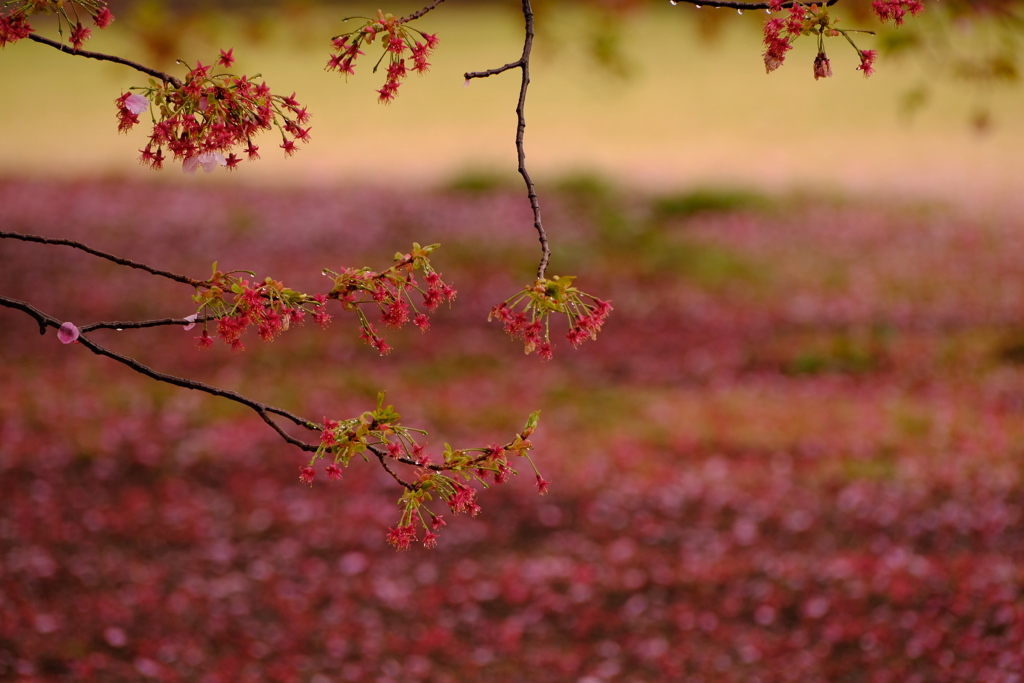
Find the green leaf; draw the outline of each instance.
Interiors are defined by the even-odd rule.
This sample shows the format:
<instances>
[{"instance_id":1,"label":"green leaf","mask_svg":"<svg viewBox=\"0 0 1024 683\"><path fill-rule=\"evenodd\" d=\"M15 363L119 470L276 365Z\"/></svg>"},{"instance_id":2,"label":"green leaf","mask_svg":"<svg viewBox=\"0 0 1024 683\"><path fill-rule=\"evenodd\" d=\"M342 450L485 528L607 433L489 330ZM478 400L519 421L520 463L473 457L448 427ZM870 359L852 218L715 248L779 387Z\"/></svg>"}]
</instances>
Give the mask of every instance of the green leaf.
<instances>
[{"instance_id":1,"label":"green leaf","mask_svg":"<svg viewBox=\"0 0 1024 683\"><path fill-rule=\"evenodd\" d=\"M535 430L539 422L540 410L536 410L529 416L522 434L525 437L529 437Z\"/></svg>"}]
</instances>

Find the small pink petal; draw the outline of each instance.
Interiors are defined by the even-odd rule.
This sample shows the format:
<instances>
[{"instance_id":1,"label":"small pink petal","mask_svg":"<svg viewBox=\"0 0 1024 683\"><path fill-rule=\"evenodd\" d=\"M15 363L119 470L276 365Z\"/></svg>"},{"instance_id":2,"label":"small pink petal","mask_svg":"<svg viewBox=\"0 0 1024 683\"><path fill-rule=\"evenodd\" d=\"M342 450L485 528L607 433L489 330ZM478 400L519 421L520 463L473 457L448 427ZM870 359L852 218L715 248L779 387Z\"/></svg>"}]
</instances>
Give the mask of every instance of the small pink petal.
<instances>
[{"instance_id":1,"label":"small pink petal","mask_svg":"<svg viewBox=\"0 0 1024 683\"><path fill-rule=\"evenodd\" d=\"M140 94L132 93L125 101L125 108L129 110L132 113L137 115L148 109L150 103L148 99Z\"/></svg>"},{"instance_id":2,"label":"small pink petal","mask_svg":"<svg viewBox=\"0 0 1024 683\"><path fill-rule=\"evenodd\" d=\"M185 317L185 320L189 320L189 323L183 327L186 331L194 328L197 316L195 313Z\"/></svg>"},{"instance_id":3,"label":"small pink petal","mask_svg":"<svg viewBox=\"0 0 1024 683\"><path fill-rule=\"evenodd\" d=\"M57 336L60 342L64 344L69 344L75 342L79 336L79 330L72 322L64 322L59 329L57 333Z\"/></svg>"},{"instance_id":4,"label":"small pink petal","mask_svg":"<svg viewBox=\"0 0 1024 683\"><path fill-rule=\"evenodd\" d=\"M204 170L204 172L209 173L214 171L219 164L221 166L226 165L226 157L220 152L207 151L199 155L198 159Z\"/></svg>"}]
</instances>

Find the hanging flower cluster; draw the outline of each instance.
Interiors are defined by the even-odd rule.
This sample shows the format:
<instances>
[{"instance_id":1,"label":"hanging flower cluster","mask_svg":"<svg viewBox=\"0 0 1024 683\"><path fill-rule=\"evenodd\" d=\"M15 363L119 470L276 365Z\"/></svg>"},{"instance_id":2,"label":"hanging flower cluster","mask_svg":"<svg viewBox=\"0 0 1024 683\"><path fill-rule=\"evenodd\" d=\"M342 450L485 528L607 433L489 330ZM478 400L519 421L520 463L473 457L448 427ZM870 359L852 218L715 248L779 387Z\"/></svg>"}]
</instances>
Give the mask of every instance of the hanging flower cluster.
<instances>
[{"instance_id":1,"label":"hanging flower cluster","mask_svg":"<svg viewBox=\"0 0 1024 683\"><path fill-rule=\"evenodd\" d=\"M138 122L138 115L153 105L153 130L140 158L142 163L156 169L162 168L166 149L174 160L183 161L183 172L194 173L201 165L208 173L220 165L233 169L242 161L235 151L243 152L250 159L259 158L258 147L251 138L260 132L277 128L282 138L281 147L287 156L297 151L297 143L309 141L309 113L294 97L272 94L265 82L256 82L243 75L213 73L213 67L198 63L181 82L150 80L150 86L131 88L138 93L126 93L117 99L119 131L125 132ZM216 65L230 67L234 61L233 50L221 51Z\"/></svg>"},{"instance_id":2,"label":"hanging flower cluster","mask_svg":"<svg viewBox=\"0 0 1024 683\"><path fill-rule=\"evenodd\" d=\"M334 279L334 285L326 298L339 300L345 309L356 313L360 322L362 339L385 355L392 349L376 330L363 310L363 306L377 306L382 323L398 329L410 320L424 332L429 326L428 314L418 309L412 293L421 295L423 308L432 313L442 302L451 302L457 293L454 288L442 281L441 276L430 266L429 255L441 245L436 244L423 247L415 242L410 253L396 253L394 265L379 274L368 268L351 268L338 272L324 269L324 274ZM423 271L425 287L420 285L414 275L416 270Z\"/></svg>"},{"instance_id":3,"label":"hanging flower cluster","mask_svg":"<svg viewBox=\"0 0 1024 683\"><path fill-rule=\"evenodd\" d=\"M878 51L858 49L850 34L855 33L873 33L869 31L837 28L839 18L831 19L827 8L817 5L798 2L787 3L787 0L771 0L769 12L781 12L785 9L787 13L785 17L774 17L767 22L764 28L764 42L766 50L763 56L766 69L770 74L784 63L787 52L791 49L795 40L802 35L817 35L818 49L813 66L814 79L830 77L832 73L830 61L824 49L824 38L843 36L857 53L860 60L858 68L866 77L874 73L874 63ZM883 21L886 17L883 10L894 17L899 9L906 5L916 5L910 10L915 14L920 11L920 2L913 0L909 3L896 0L880 0L874 3L876 12ZM902 23L903 10L896 25Z\"/></svg>"},{"instance_id":4,"label":"hanging flower cluster","mask_svg":"<svg viewBox=\"0 0 1024 683\"><path fill-rule=\"evenodd\" d=\"M523 430L509 444L457 450L446 443L441 462L435 463L416 440L416 435L426 435L425 431L404 427L399 422L400 416L391 405L384 406L384 394L380 393L376 410L363 413L360 417L341 421L326 419L322 427L321 443L309 463L300 468L300 481L311 485L317 473L316 464L318 460L330 459L325 471L329 481L341 480L343 470L357 454L367 461L370 455L378 458L385 468L406 489L399 501L401 516L397 526L389 530L386 540L400 550L407 550L418 537L420 528L424 529L423 545L428 548L435 547L438 536L435 532L446 524L441 515L430 509L428 504L438 497L454 513L469 512L473 517L481 510L476 500L477 490L465 482L474 480L485 487L506 482L516 472L509 464L509 456L525 458L534 470L540 494L546 493L549 484L540 474L528 453L533 446L529 439L539 422L539 411L530 416ZM417 479L412 482L403 481L388 463L400 463L417 468Z\"/></svg>"},{"instance_id":5,"label":"hanging flower cluster","mask_svg":"<svg viewBox=\"0 0 1024 683\"><path fill-rule=\"evenodd\" d=\"M892 19L896 27L903 24L905 15L909 12L913 15L918 15L923 9L923 4L922 0L874 0L872 3L872 9L883 23Z\"/></svg>"},{"instance_id":6,"label":"hanging flower cluster","mask_svg":"<svg viewBox=\"0 0 1024 683\"><path fill-rule=\"evenodd\" d=\"M198 337L200 348L211 347L214 340L207 327L209 321L216 320L216 335L233 349L239 351L244 349L241 337L249 326L255 326L262 341L271 341L282 332L288 330L293 323L301 323L308 312L320 326L326 326L332 317L324 311L325 295L307 295L285 287L282 283L268 277L262 282L251 282L239 276L241 274L254 275L246 271L220 272L214 262L212 278L199 284L193 299L200 307L191 320L202 318L204 322L203 334Z\"/></svg>"},{"instance_id":7,"label":"hanging flower cluster","mask_svg":"<svg viewBox=\"0 0 1024 683\"><path fill-rule=\"evenodd\" d=\"M301 323L308 313L323 328L332 320L325 307L328 300L338 300L345 310L356 313L361 327L360 337L384 355L392 349L376 330L363 310L363 306L376 306L384 323L396 329L411 321L424 332L429 326L428 312L432 312L443 302L455 299L456 291L442 280L430 263L429 255L441 245L437 244L422 247L415 242L411 252L395 254L395 263L384 271L376 272L368 268L347 268L339 273L326 269L322 272L334 279L334 287L326 294L306 294L289 288L269 277L261 282L248 280L243 276L256 277L251 271L221 272L214 263L211 278L196 283L197 291L192 300L200 307L190 320L203 320L204 330L198 340L201 348L212 346L215 337L208 330L209 322L216 320L216 336L236 350L243 350L242 335L251 326L256 327L261 340L271 341L295 323ZM424 312L419 309L413 298L414 292L421 295ZM421 286L415 277L415 270L423 271L425 283Z\"/></svg>"},{"instance_id":8,"label":"hanging flower cluster","mask_svg":"<svg viewBox=\"0 0 1024 683\"><path fill-rule=\"evenodd\" d=\"M504 323L504 329L511 337L523 339L525 353L529 354L535 352L547 361L553 357L553 347L550 341L550 314L563 314L568 318L570 328L566 337L575 348L588 339L595 339L612 309L610 303L582 292L572 285L575 276L555 276L549 279L540 278L527 288L494 307L487 320L497 319ZM522 310L515 311L522 304Z\"/></svg>"},{"instance_id":9,"label":"hanging flower cluster","mask_svg":"<svg viewBox=\"0 0 1024 683\"><path fill-rule=\"evenodd\" d=\"M6 13L0 15L0 49L6 45L28 37L33 30L28 21L28 16L40 14L56 14L58 19L58 32L63 38L65 25L69 30L69 39L73 50L78 51L91 35L91 29L83 25L81 16L86 14L97 28L103 29L110 25L114 18L104 0L16 0L5 3Z\"/></svg>"},{"instance_id":10,"label":"hanging flower cluster","mask_svg":"<svg viewBox=\"0 0 1024 683\"><path fill-rule=\"evenodd\" d=\"M402 81L410 71L420 73L426 72L430 66L427 59L438 43L437 34L427 34L406 25L401 19L378 10L377 18L353 17L344 19L364 18L366 23L358 29L332 38L333 52L325 69L349 75L354 74L354 66L357 56L365 54L360 47L374 43L379 35L384 51L372 70L375 74L386 55L388 60L385 85L378 91L380 103L390 103L395 97Z\"/></svg>"}]
</instances>

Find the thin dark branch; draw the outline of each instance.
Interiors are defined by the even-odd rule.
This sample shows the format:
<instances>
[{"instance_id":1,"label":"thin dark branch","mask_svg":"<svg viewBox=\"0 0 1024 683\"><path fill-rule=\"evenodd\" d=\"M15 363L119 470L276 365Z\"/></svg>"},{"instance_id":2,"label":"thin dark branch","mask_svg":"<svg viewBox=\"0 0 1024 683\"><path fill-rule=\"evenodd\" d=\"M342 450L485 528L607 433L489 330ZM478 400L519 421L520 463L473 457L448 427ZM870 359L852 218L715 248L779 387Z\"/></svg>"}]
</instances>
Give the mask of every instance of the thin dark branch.
<instances>
[{"instance_id":1,"label":"thin dark branch","mask_svg":"<svg viewBox=\"0 0 1024 683\"><path fill-rule=\"evenodd\" d=\"M407 482L402 479L390 468L385 459L386 457L386 451L376 446L370 446L369 448L377 457L381 465L385 470L395 481L408 490L414 490L414 485Z\"/></svg>"},{"instance_id":2,"label":"thin dark branch","mask_svg":"<svg viewBox=\"0 0 1024 683\"><path fill-rule=\"evenodd\" d=\"M254 400L233 391L223 389L201 382L159 372L131 358L118 353L96 343L80 334L77 341L94 353L114 360L151 379L183 388L195 390L242 404L252 409L287 442L305 451L315 452L318 447L297 439L286 432L272 419L271 414L281 416L299 426L312 430L318 429L313 422L284 410ZM6 297L0 295L0 305L23 311L39 321L44 334L47 327L59 328L63 322L24 302Z\"/></svg>"},{"instance_id":3,"label":"thin dark branch","mask_svg":"<svg viewBox=\"0 0 1024 683\"><path fill-rule=\"evenodd\" d=\"M514 68L520 68L522 73L521 86L516 111L517 121L516 145L518 160L518 171L524 180L533 214L535 227L541 244L542 256L537 272L538 279L543 278L550 258L550 248L546 232L542 224L540 207L534 183L526 168L524 139L526 126L525 111L527 92L530 81L530 61L534 36L534 17L530 0L522 0L522 4L525 21L525 34L523 52L519 60L507 64L501 67L479 72L468 72L464 74L467 81L472 79L492 76Z\"/></svg>"},{"instance_id":4,"label":"thin dark branch","mask_svg":"<svg viewBox=\"0 0 1024 683\"><path fill-rule=\"evenodd\" d=\"M418 19L434 9L441 4L445 0L435 0L431 4L407 16L400 19L400 23L406 23Z\"/></svg>"},{"instance_id":5,"label":"thin dark branch","mask_svg":"<svg viewBox=\"0 0 1024 683\"><path fill-rule=\"evenodd\" d=\"M463 75L467 81L471 79L488 77L502 73L505 71L515 68L520 68L522 65L522 60L520 59L500 67L478 72L468 72Z\"/></svg>"},{"instance_id":6,"label":"thin dark branch","mask_svg":"<svg viewBox=\"0 0 1024 683\"><path fill-rule=\"evenodd\" d=\"M202 282L185 276L154 268L143 264L92 248L73 240L54 238L11 232L0 231L0 239L14 239L43 244L67 246L81 250L98 257L106 259L120 265L138 269L185 284L195 287Z\"/></svg>"},{"instance_id":7,"label":"thin dark branch","mask_svg":"<svg viewBox=\"0 0 1024 683\"><path fill-rule=\"evenodd\" d=\"M36 33L30 33L28 38L38 43L46 45L65 53L69 54L103 61L107 61L127 66L165 82L171 83L177 88L182 87L182 81L168 74L114 55L74 49L57 41L41 36Z\"/></svg>"},{"instance_id":8,"label":"thin dark branch","mask_svg":"<svg viewBox=\"0 0 1024 683\"><path fill-rule=\"evenodd\" d=\"M40 335L45 335L49 321L52 319L44 313L27 302L0 296L0 305L17 310L21 310L35 319L39 325L40 329Z\"/></svg>"},{"instance_id":9,"label":"thin dark branch","mask_svg":"<svg viewBox=\"0 0 1024 683\"><path fill-rule=\"evenodd\" d=\"M186 326L192 323L203 323L208 321L218 319L214 316L203 316L192 320L181 318L169 318L140 321L125 321L99 322L93 323L79 327L80 332L86 332L98 329L112 329L116 330L145 328L178 325Z\"/></svg>"},{"instance_id":10,"label":"thin dark branch","mask_svg":"<svg viewBox=\"0 0 1024 683\"><path fill-rule=\"evenodd\" d=\"M523 0L523 10L526 24L523 54L521 59L522 65L522 78L519 98L516 111L518 120L516 140L516 145L518 157L518 169L523 178L528 190L528 194L534 217L534 226L537 231L542 250L542 258L539 264L537 274L538 280L544 277L550 256L550 249L546 233L542 224L539 202L533 182L526 168L525 157L524 137L526 128L525 109L527 91L530 81L530 60L534 35L534 17L529 0Z\"/></svg>"},{"instance_id":11,"label":"thin dark branch","mask_svg":"<svg viewBox=\"0 0 1024 683\"><path fill-rule=\"evenodd\" d=\"M237 393L197 381L178 377L157 371L129 357L113 351L93 342L81 334L77 341L97 355L105 356L125 365L139 373L152 379L184 388L198 391L233 401L251 408L273 429L287 442L305 451L315 452L318 446L309 444L290 435L269 416L273 414L279 415L300 426L310 429L314 429L312 422L281 409L261 403Z\"/></svg>"},{"instance_id":12,"label":"thin dark branch","mask_svg":"<svg viewBox=\"0 0 1024 683\"><path fill-rule=\"evenodd\" d=\"M670 4L675 5L690 4L698 7L727 8L741 10L766 10L771 7L770 3L754 3L740 2L729 0L710 0L706 1L698 0L670 0ZM840 0L827 0L821 5L828 6L833 6ZM798 3L790 1L782 3L781 8L788 8ZM804 2L805 5L810 5L810 2Z\"/></svg>"}]
</instances>

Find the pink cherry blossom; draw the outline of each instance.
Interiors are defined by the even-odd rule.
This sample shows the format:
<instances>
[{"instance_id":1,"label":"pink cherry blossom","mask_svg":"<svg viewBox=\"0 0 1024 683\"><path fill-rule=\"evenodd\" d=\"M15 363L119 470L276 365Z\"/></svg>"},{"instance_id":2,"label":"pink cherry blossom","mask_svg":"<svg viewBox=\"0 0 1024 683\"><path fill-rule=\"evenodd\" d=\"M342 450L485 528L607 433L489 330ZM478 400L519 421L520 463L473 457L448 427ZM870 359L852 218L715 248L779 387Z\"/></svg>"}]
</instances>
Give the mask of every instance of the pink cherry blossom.
<instances>
[{"instance_id":1,"label":"pink cherry blossom","mask_svg":"<svg viewBox=\"0 0 1024 683\"><path fill-rule=\"evenodd\" d=\"M79 336L79 330L72 322L64 322L60 327L57 333L59 341L64 344L69 344L75 342Z\"/></svg>"},{"instance_id":2,"label":"pink cherry blossom","mask_svg":"<svg viewBox=\"0 0 1024 683\"><path fill-rule=\"evenodd\" d=\"M124 102L125 108L133 114L137 115L140 114L148 109L150 102L145 96L135 93L128 95Z\"/></svg>"},{"instance_id":3,"label":"pink cherry blossom","mask_svg":"<svg viewBox=\"0 0 1024 683\"><path fill-rule=\"evenodd\" d=\"M206 174L215 170L217 166L223 166L227 165L227 161L225 157L222 153L213 151L207 151L195 156L187 158L183 163L183 173L192 175L201 165Z\"/></svg>"}]
</instances>

